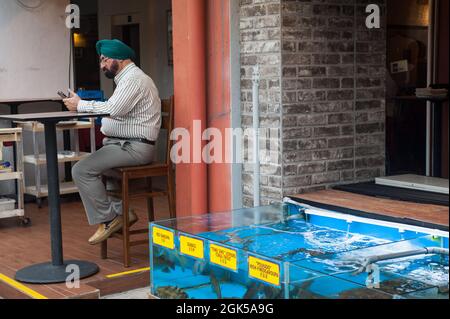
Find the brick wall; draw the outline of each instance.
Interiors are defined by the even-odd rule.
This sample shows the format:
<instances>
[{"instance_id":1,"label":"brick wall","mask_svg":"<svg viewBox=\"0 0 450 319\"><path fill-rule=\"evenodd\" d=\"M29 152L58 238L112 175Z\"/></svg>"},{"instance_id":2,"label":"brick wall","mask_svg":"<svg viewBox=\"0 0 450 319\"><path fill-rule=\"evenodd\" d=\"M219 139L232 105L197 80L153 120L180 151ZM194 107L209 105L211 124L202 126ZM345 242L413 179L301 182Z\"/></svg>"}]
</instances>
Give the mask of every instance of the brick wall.
<instances>
[{"instance_id":1,"label":"brick wall","mask_svg":"<svg viewBox=\"0 0 450 319\"><path fill-rule=\"evenodd\" d=\"M384 148L385 54L386 45L384 28L380 30L366 29L366 5L377 1L343 0L322 0L296 1L282 0L282 4L283 126L283 194L292 194L326 188L337 184L368 180L384 174L385 156Z\"/></svg>"},{"instance_id":2,"label":"brick wall","mask_svg":"<svg viewBox=\"0 0 450 319\"><path fill-rule=\"evenodd\" d=\"M241 1L241 28L243 125L251 125L251 73L248 67L258 62L269 70L264 72L261 92L263 113L262 120L271 125L278 125L281 131L280 142L281 165L279 174L261 176L262 198L270 200L280 200L286 195L323 189L339 184L370 180L384 174L385 159L385 57L386 46L384 20L381 29L367 29L365 23L366 17L365 8L368 3L378 3L385 13L383 0L283 0L273 1ZM252 197L252 170L244 168L243 180L244 190L244 199ZM281 104L267 98L274 93L281 95ZM244 204L251 204L251 200L244 200Z\"/></svg>"},{"instance_id":3,"label":"brick wall","mask_svg":"<svg viewBox=\"0 0 450 319\"><path fill-rule=\"evenodd\" d=\"M259 96L260 102L260 127L278 129L278 137L272 136L277 154L276 159L261 166L261 180L260 184L261 198L261 204L265 205L273 201L279 201L282 196L282 172L280 130L281 120L281 5L280 0L241 0L240 16L241 78L242 128L251 128L253 124L252 113L252 80L253 68L256 64L260 64L260 72L261 76ZM243 202L245 206L253 206L253 165L248 163L243 165ZM252 139L244 141L244 148L252 151Z\"/></svg>"},{"instance_id":4,"label":"brick wall","mask_svg":"<svg viewBox=\"0 0 450 319\"><path fill-rule=\"evenodd\" d=\"M384 0L358 0L355 8L356 30L355 49L356 58L355 65L355 169L355 181L361 181L372 180L376 177L385 176L385 125L386 117L385 113L386 97L386 25L386 8ZM373 29L369 30L365 26L366 15L365 10L366 4L375 3L379 5L382 11L382 29L377 30Z\"/></svg>"}]
</instances>

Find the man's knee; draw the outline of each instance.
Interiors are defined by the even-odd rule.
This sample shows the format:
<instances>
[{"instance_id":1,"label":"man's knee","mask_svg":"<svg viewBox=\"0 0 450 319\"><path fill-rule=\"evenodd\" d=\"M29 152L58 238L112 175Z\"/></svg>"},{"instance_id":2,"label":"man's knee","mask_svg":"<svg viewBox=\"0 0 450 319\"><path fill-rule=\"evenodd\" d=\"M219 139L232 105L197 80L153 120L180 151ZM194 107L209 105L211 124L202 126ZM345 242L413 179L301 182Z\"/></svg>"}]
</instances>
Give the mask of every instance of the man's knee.
<instances>
[{"instance_id":1,"label":"man's knee","mask_svg":"<svg viewBox=\"0 0 450 319\"><path fill-rule=\"evenodd\" d=\"M81 177L89 175L88 174L87 166L83 165L82 161L78 161L72 168L72 178L75 180L79 180Z\"/></svg>"},{"instance_id":2,"label":"man's knee","mask_svg":"<svg viewBox=\"0 0 450 319\"><path fill-rule=\"evenodd\" d=\"M102 175L102 171L88 158L80 161L75 164L72 168L72 176L75 181L79 180L82 178L87 178L98 177Z\"/></svg>"}]
</instances>

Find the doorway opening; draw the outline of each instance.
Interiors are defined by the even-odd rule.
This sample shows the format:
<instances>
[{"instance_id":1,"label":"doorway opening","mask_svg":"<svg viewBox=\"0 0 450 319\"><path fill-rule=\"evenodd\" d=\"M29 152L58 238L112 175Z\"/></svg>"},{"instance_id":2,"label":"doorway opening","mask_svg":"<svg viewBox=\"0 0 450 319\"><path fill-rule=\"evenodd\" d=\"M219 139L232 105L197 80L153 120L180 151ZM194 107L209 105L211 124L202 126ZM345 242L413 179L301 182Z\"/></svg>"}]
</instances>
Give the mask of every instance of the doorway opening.
<instances>
[{"instance_id":1,"label":"doorway opening","mask_svg":"<svg viewBox=\"0 0 450 319\"><path fill-rule=\"evenodd\" d=\"M138 21L142 21L141 14L119 14L111 17L111 38L120 40L129 46L134 50L136 55L133 61L138 67L141 67L141 23Z\"/></svg>"},{"instance_id":2,"label":"doorway opening","mask_svg":"<svg viewBox=\"0 0 450 319\"><path fill-rule=\"evenodd\" d=\"M386 163L387 167L386 171L387 175L411 174L426 175L427 119L427 105L426 101L414 99L416 88L423 88L427 86L428 68L428 55L429 17L430 3L426 0L400 0L398 1L388 1L387 6L388 25L387 30L387 82L386 135L387 143L386 148L387 156Z\"/></svg>"},{"instance_id":3,"label":"doorway opening","mask_svg":"<svg viewBox=\"0 0 450 319\"><path fill-rule=\"evenodd\" d=\"M113 38L120 40L129 46L134 50L136 54L135 58L133 62L139 67L141 67L140 46L140 24L130 24L126 25L113 26L112 35L113 33Z\"/></svg>"},{"instance_id":4,"label":"doorway opening","mask_svg":"<svg viewBox=\"0 0 450 319\"><path fill-rule=\"evenodd\" d=\"M96 42L102 39L119 39L134 49L136 55L133 61L145 73L151 77L157 87L160 99L169 99L174 93L173 74L171 22L171 14L172 4L171 0L160 0L156 1L138 0L131 2L119 0L72 0L71 3L78 5L80 9L80 28L72 30L73 50L74 87L75 91L83 90L90 91L87 95L98 100L108 100L114 92L115 82L106 78L101 71L99 65L99 59L96 49ZM89 132L81 132L79 140L81 152L89 150L90 141ZM99 149L102 145L103 136L100 132L101 123L98 121L96 131L96 145ZM163 154L157 153L157 159L163 158ZM160 133L165 138L165 131Z\"/></svg>"}]
</instances>

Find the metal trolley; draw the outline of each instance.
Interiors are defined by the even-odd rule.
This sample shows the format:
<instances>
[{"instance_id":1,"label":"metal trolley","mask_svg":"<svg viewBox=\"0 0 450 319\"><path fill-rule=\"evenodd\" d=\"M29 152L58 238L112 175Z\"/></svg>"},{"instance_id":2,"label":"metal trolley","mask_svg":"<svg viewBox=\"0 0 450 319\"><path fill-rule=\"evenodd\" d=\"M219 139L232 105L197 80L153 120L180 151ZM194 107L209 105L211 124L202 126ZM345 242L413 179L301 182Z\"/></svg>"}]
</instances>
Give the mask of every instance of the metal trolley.
<instances>
[{"instance_id":1,"label":"metal trolley","mask_svg":"<svg viewBox=\"0 0 450 319\"><path fill-rule=\"evenodd\" d=\"M16 187L17 191L14 199L7 197L3 198L7 201L2 201L0 211L0 219L6 218L19 217L22 225L26 226L30 224L30 218L25 216L24 203L24 192L25 188L24 177L23 150L23 137L21 128L0 128L0 159L3 158L2 152L3 148L3 143L8 143L6 142L14 143L17 153L17 158L16 165L9 170L1 170L0 175L0 181L7 181L12 180L16 181Z\"/></svg>"}]
</instances>

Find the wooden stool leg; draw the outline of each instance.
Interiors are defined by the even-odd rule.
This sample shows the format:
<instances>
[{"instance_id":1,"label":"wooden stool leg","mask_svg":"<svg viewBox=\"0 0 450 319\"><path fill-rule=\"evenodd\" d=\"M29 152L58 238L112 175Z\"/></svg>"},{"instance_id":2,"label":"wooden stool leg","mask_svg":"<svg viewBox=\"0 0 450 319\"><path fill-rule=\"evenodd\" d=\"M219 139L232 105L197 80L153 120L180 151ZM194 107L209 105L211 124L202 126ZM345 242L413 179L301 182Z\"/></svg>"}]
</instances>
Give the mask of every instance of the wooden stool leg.
<instances>
[{"instance_id":1,"label":"wooden stool leg","mask_svg":"<svg viewBox=\"0 0 450 319\"><path fill-rule=\"evenodd\" d=\"M124 172L122 180L122 205L123 227L122 231L123 237L123 257L124 267L128 268L130 264L130 252L129 254L130 246L129 221L129 186L128 175Z\"/></svg>"},{"instance_id":2,"label":"wooden stool leg","mask_svg":"<svg viewBox=\"0 0 450 319\"><path fill-rule=\"evenodd\" d=\"M107 240L106 240L102 242L101 243L101 259L107 259Z\"/></svg>"},{"instance_id":3,"label":"wooden stool leg","mask_svg":"<svg viewBox=\"0 0 450 319\"><path fill-rule=\"evenodd\" d=\"M155 220L154 211L154 204L153 197L149 196L151 197L147 197L147 203L148 217L148 221L151 222ZM147 184L149 192L151 193L153 189L152 188L152 181L151 177L149 177L145 180L147 180Z\"/></svg>"},{"instance_id":4,"label":"wooden stool leg","mask_svg":"<svg viewBox=\"0 0 450 319\"><path fill-rule=\"evenodd\" d=\"M176 218L175 209L174 197L174 193L175 189L174 190L173 178L172 169L170 166L168 169L167 179L168 193L168 198L170 217L172 218Z\"/></svg>"},{"instance_id":5,"label":"wooden stool leg","mask_svg":"<svg viewBox=\"0 0 450 319\"><path fill-rule=\"evenodd\" d=\"M102 242L101 243L101 259L107 259L107 240L106 240ZM102 182L105 186L105 190L107 186L107 177L104 175L102 175L101 178Z\"/></svg>"}]
</instances>

